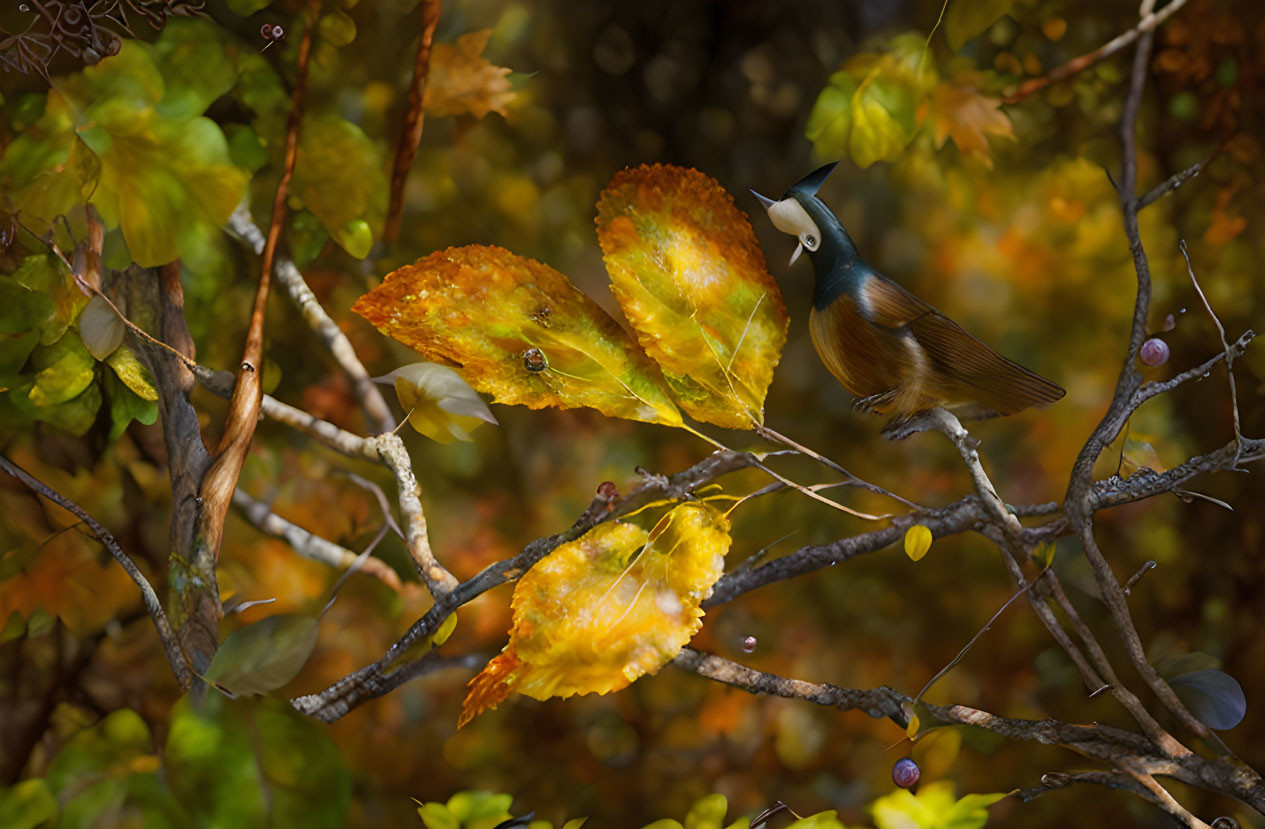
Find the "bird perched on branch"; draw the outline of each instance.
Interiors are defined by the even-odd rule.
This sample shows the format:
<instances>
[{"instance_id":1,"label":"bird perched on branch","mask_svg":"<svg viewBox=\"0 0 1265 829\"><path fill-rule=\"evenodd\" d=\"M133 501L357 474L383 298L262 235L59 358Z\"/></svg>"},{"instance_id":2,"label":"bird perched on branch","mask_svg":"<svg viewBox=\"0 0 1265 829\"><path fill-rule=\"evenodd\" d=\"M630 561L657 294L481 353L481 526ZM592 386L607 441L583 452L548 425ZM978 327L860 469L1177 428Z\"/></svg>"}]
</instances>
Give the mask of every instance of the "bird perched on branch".
<instances>
[{"instance_id":1,"label":"bird perched on branch","mask_svg":"<svg viewBox=\"0 0 1265 829\"><path fill-rule=\"evenodd\" d=\"M1063 389L994 351L935 308L867 265L837 218L815 195L834 167L833 163L817 169L796 183L777 202L753 191L776 228L799 239L790 264L806 249L816 274L809 332L820 359L841 384L859 397L853 407L860 411L895 415L898 420L940 405L964 417L978 419L1014 414L1029 407L1047 405L1065 396Z\"/></svg>"}]
</instances>

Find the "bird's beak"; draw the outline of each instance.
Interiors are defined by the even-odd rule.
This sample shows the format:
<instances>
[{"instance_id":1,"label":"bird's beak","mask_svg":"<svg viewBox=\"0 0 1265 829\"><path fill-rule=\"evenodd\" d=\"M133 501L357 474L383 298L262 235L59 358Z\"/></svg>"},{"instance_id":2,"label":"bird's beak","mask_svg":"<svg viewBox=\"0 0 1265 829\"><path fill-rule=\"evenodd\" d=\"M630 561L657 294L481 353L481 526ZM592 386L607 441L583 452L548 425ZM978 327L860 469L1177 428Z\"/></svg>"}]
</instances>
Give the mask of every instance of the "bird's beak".
<instances>
[{"instance_id":1,"label":"bird's beak","mask_svg":"<svg viewBox=\"0 0 1265 829\"><path fill-rule=\"evenodd\" d=\"M777 202L764 196L753 190L750 191L767 211Z\"/></svg>"},{"instance_id":2,"label":"bird's beak","mask_svg":"<svg viewBox=\"0 0 1265 829\"><path fill-rule=\"evenodd\" d=\"M804 248L803 243L798 243L792 255L788 264L788 267L794 264L803 252Z\"/></svg>"}]
</instances>

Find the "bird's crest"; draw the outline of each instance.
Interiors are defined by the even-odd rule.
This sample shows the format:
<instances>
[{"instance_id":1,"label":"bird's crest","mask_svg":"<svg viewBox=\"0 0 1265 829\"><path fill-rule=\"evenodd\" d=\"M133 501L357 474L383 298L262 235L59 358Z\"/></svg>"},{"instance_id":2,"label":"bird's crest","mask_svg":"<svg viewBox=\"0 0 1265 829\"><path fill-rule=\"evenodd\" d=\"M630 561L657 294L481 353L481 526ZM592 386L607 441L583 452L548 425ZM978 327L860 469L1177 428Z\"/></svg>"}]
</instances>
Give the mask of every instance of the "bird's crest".
<instances>
[{"instance_id":1,"label":"bird's crest","mask_svg":"<svg viewBox=\"0 0 1265 829\"><path fill-rule=\"evenodd\" d=\"M817 169L806 175L788 189L787 193L783 197L784 199L796 193L811 197L815 195L839 162L832 162Z\"/></svg>"}]
</instances>

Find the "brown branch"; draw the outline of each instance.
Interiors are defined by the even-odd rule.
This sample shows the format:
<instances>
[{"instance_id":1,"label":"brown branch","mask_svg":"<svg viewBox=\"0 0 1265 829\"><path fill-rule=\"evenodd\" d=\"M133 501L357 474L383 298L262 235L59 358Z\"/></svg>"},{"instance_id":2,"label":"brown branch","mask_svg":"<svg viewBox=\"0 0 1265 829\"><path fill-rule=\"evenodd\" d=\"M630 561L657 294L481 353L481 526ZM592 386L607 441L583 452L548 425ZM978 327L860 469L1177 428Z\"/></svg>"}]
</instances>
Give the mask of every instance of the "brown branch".
<instances>
[{"instance_id":1,"label":"brown branch","mask_svg":"<svg viewBox=\"0 0 1265 829\"><path fill-rule=\"evenodd\" d=\"M1131 774L1164 775L1195 786L1236 797L1259 810L1265 810L1265 784L1259 775L1233 758L1207 759L1191 753L1177 759L1160 752L1148 738L1136 733L1101 724L1079 725L1050 719L1039 721L1001 717L964 705L937 706L920 701L916 710L924 725L970 725L1016 740L1064 747L1086 757L1106 762ZM808 701L846 711L862 710L875 718L889 718L904 730L914 709L913 700L888 686L866 690L807 682L758 671L735 662L686 647L673 659L673 665L712 680L755 693Z\"/></svg>"},{"instance_id":2,"label":"brown branch","mask_svg":"<svg viewBox=\"0 0 1265 829\"><path fill-rule=\"evenodd\" d=\"M1034 93L1056 82L1067 78L1087 69L1103 59L1115 54L1135 41L1143 34L1148 34L1187 4L1187 0L1174 0L1159 11L1145 14L1138 24L1097 49L1066 62L1053 70L1046 76L1030 79L1022 83L1013 91L1003 97L1003 103L1013 104Z\"/></svg>"},{"instance_id":3,"label":"brown branch","mask_svg":"<svg viewBox=\"0 0 1265 829\"><path fill-rule=\"evenodd\" d=\"M426 521L422 505L420 488L413 471L410 457L398 435L389 432L369 440L375 446L382 461L394 473L397 483L399 504L406 523L406 544L418 568L418 572L431 594L437 601L457 588L458 583L454 576L435 559L430 543Z\"/></svg>"},{"instance_id":4,"label":"brown branch","mask_svg":"<svg viewBox=\"0 0 1265 829\"><path fill-rule=\"evenodd\" d=\"M398 236L402 215L405 184L421 139L424 121L424 103L433 35L441 12L441 0L421 0L421 33L408 100L408 108L393 166L388 213L385 224L385 239L393 242Z\"/></svg>"},{"instance_id":5,"label":"brown branch","mask_svg":"<svg viewBox=\"0 0 1265 829\"><path fill-rule=\"evenodd\" d=\"M323 341L337 363L352 380L359 398L373 424L382 431L392 431L396 424L390 409L377 385L374 384L347 337L322 306L306 282L301 272L290 258L278 254L272 274L286 290L299 309L305 320ZM264 253L267 242L263 233L254 223L246 206L242 205L230 216L230 226L260 254Z\"/></svg>"},{"instance_id":6,"label":"brown branch","mask_svg":"<svg viewBox=\"0 0 1265 829\"><path fill-rule=\"evenodd\" d=\"M316 535L272 512L268 505L255 499L239 488L233 495L233 504L257 529L269 535L283 539L301 556L340 570L347 570L355 564L358 554L324 538ZM369 575L376 577L394 590L399 591L403 587L398 574L383 560L370 557L363 561L359 569Z\"/></svg>"},{"instance_id":7,"label":"brown branch","mask_svg":"<svg viewBox=\"0 0 1265 829\"><path fill-rule=\"evenodd\" d=\"M78 505L33 476L4 456L0 454L0 467L38 494L62 507L81 521L106 548L137 586L140 591L146 608L153 622L172 669L182 689L189 688L193 679L188 662L180 647L174 630L152 585L105 527Z\"/></svg>"},{"instance_id":8,"label":"brown branch","mask_svg":"<svg viewBox=\"0 0 1265 829\"><path fill-rule=\"evenodd\" d=\"M289 184L292 177L298 150L298 135L306 95L312 31L319 13L319 0L311 0L307 22L299 47L296 82L286 128L283 172L274 197L273 210L261 265L260 274L241 362L222 435L212 463L201 483L200 490L203 506L199 545L205 547L213 558L217 559L227 510L256 427L262 398L261 377L265 315L273 263L283 228Z\"/></svg>"}]
</instances>

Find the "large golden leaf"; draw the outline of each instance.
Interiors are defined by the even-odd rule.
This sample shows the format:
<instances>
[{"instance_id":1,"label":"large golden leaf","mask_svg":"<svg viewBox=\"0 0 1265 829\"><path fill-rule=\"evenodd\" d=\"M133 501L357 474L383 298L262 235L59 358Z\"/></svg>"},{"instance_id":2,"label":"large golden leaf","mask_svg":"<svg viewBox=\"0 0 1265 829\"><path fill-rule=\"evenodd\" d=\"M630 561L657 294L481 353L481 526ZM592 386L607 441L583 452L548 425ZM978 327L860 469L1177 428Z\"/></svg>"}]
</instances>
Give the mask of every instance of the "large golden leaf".
<instances>
[{"instance_id":1,"label":"large golden leaf","mask_svg":"<svg viewBox=\"0 0 1265 829\"><path fill-rule=\"evenodd\" d=\"M643 674L652 674L673 658L701 627L702 603L723 571L723 561L730 544L728 519L704 503L686 503L673 508L649 534L633 524L602 523L575 541L560 546L531 569L517 584L512 604L514 616L509 645L472 680L459 722L461 726L486 709L495 707L514 690L537 699L621 690Z\"/></svg>"},{"instance_id":2,"label":"large golden leaf","mask_svg":"<svg viewBox=\"0 0 1265 829\"><path fill-rule=\"evenodd\" d=\"M788 317L778 288L770 274L749 222L730 197L714 180L695 170L665 165L642 166L617 173L600 198L598 206L598 232L614 293L647 353L660 365L679 404L691 417L725 427L748 429L763 422L763 401L785 342Z\"/></svg>"},{"instance_id":3,"label":"large golden leaf","mask_svg":"<svg viewBox=\"0 0 1265 829\"><path fill-rule=\"evenodd\" d=\"M460 367L463 378L479 391L493 395L496 402L531 407L591 407L607 415L680 427L683 419L670 398L659 371L615 321L557 270L497 247L476 245L439 251L388 275L382 284L358 300L352 308L380 330L436 362Z\"/></svg>"}]
</instances>

